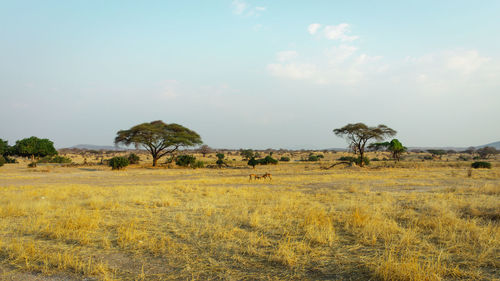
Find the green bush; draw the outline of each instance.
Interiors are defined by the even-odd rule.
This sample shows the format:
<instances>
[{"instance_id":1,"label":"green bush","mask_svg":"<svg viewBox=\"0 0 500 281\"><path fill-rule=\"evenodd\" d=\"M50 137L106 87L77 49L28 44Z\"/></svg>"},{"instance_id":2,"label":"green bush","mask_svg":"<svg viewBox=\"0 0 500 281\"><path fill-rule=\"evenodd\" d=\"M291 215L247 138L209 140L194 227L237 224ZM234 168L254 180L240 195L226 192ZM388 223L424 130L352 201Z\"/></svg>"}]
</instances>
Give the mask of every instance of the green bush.
<instances>
[{"instance_id":1,"label":"green bush","mask_svg":"<svg viewBox=\"0 0 500 281\"><path fill-rule=\"evenodd\" d=\"M359 166L361 162L361 158L360 157L344 156L337 159L340 161L346 161L352 163L354 163ZM367 157L363 157L363 164L365 165L369 165L370 161Z\"/></svg>"},{"instance_id":2,"label":"green bush","mask_svg":"<svg viewBox=\"0 0 500 281\"><path fill-rule=\"evenodd\" d=\"M137 155L133 153L131 153L128 157L129 163L132 164L139 164L140 160L140 157Z\"/></svg>"},{"instance_id":3,"label":"green bush","mask_svg":"<svg viewBox=\"0 0 500 281\"><path fill-rule=\"evenodd\" d=\"M354 162L356 158L351 156L343 156L339 158L336 160L343 161Z\"/></svg>"},{"instance_id":4,"label":"green bush","mask_svg":"<svg viewBox=\"0 0 500 281\"><path fill-rule=\"evenodd\" d=\"M177 156L175 161L176 165L184 167L186 167L194 165L196 161L196 157L195 157L191 155L180 155L178 156Z\"/></svg>"},{"instance_id":5,"label":"green bush","mask_svg":"<svg viewBox=\"0 0 500 281\"><path fill-rule=\"evenodd\" d=\"M259 164L262 165L273 164L277 164L278 162L279 161L275 159L268 155L264 158L258 160Z\"/></svg>"},{"instance_id":6,"label":"green bush","mask_svg":"<svg viewBox=\"0 0 500 281\"><path fill-rule=\"evenodd\" d=\"M110 159L108 165L114 170L119 170L129 165L129 161L127 158L123 157L119 156L121 157L114 157Z\"/></svg>"},{"instance_id":7,"label":"green bush","mask_svg":"<svg viewBox=\"0 0 500 281\"><path fill-rule=\"evenodd\" d=\"M0 156L0 167L4 165L6 163L6 159L1 155Z\"/></svg>"},{"instance_id":8,"label":"green bush","mask_svg":"<svg viewBox=\"0 0 500 281\"><path fill-rule=\"evenodd\" d=\"M365 165L369 165L370 163L370 162L369 158L365 157L363 157L363 164ZM357 157L356 159L355 157L354 163L356 163L356 165L360 166L361 162L361 157Z\"/></svg>"},{"instance_id":9,"label":"green bush","mask_svg":"<svg viewBox=\"0 0 500 281\"><path fill-rule=\"evenodd\" d=\"M471 167L476 169L480 168L484 168L491 169L491 163L482 161L478 161L473 163L472 162Z\"/></svg>"},{"instance_id":10,"label":"green bush","mask_svg":"<svg viewBox=\"0 0 500 281\"><path fill-rule=\"evenodd\" d=\"M309 155L308 159L307 160L307 161L316 162L314 161L319 161L319 157L316 155Z\"/></svg>"},{"instance_id":11,"label":"green bush","mask_svg":"<svg viewBox=\"0 0 500 281\"><path fill-rule=\"evenodd\" d=\"M289 162L290 160L290 158L285 156L281 157L279 161L285 162Z\"/></svg>"},{"instance_id":12,"label":"green bush","mask_svg":"<svg viewBox=\"0 0 500 281\"><path fill-rule=\"evenodd\" d=\"M57 156L50 157L52 156L46 156L37 161L39 162L37 163L54 163L67 164L72 163L72 160L70 158L56 155Z\"/></svg>"}]
</instances>

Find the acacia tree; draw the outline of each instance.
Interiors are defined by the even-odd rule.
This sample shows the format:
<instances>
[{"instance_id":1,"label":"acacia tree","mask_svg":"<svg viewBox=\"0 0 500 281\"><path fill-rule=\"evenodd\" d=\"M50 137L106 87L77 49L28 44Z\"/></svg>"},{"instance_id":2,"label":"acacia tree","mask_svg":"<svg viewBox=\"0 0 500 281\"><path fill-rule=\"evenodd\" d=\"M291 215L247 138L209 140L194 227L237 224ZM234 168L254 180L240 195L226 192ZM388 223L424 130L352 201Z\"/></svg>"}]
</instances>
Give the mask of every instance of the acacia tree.
<instances>
[{"instance_id":1,"label":"acacia tree","mask_svg":"<svg viewBox=\"0 0 500 281\"><path fill-rule=\"evenodd\" d=\"M372 149L376 151L379 150L385 150L390 151L394 160L399 161L402 154L407 151L407 148L403 146L401 142L397 139L393 139L389 142L385 142L373 143L368 146L369 149Z\"/></svg>"},{"instance_id":2,"label":"acacia tree","mask_svg":"<svg viewBox=\"0 0 500 281\"><path fill-rule=\"evenodd\" d=\"M153 166L157 166L157 162L161 157L174 152L181 147L185 147L194 146L202 143L201 137L195 132L178 124L167 124L160 120L147 123L143 123L135 126L128 130L119 130L115 139L115 145L123 144L127 146L134 144L136 148L142 147L151 153L153 160Z\"/></svg>"},{"instance_id":3,"label":"acacia tree","mask_svg":"<svg viewBox=\"0 0 500 281\"><path fill-rule=\"evenodd\" d=\"M31 160L34 161L35 157L42 157L56 155L58 154L56 150L53 145L53 142L48 139L41 139L34 137L27 138L20 140L16 141L16 143L12 149L14 154L19 156L26 157L31 157Z\"/></svg>"},{"instance_id":4,"label":"acacia tree","mask_svg":"<svg viewBox=\"0 0 500 281\"><path fill-rule=\"evenodd\" d=\"M396 131L390 128L385 125L379 125L376 127L370 127L362 123L356 123L354 124L349 124L341 128L334 129L333 131L337 136L341 137L345 137L349 143L349 147L354 147L359 154L361 161L359 161L361 168L363 165L363 161L364 157L365 147L368 141L374 139L380 141L387 137L396 135Z\"/></svg>"},{"instance_id":5,"label":"acacia tree","mask_svg":"<svg viewBox=\"0 0 500 281\"><path fill-rule=\"evenodd\" d=\"M212 152L212 148L211 148L207 145L202 145L199 150L199 151L203 156L203 157L207 156L205 155L208 154Z\"/></svg>"}]
</instances>

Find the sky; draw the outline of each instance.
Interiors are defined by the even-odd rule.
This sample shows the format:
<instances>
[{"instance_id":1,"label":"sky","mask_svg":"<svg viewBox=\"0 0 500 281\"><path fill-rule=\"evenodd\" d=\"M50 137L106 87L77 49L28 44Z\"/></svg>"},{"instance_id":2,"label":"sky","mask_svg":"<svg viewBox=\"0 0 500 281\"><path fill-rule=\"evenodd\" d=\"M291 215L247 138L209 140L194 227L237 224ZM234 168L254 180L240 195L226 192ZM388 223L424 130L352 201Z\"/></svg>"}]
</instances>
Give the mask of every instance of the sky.
<instances>
[{"instance_id":1,"label":"sky","mask_svg":"<svg viewBox=\"0 0 500 281\"><path fill-rule=\"evenodd\" d=\"M500 141L500 1L270 1L237 0L233 1L6 1L0 0L0 137L12 144L17 140L32 136L51 139L58 148L82 144L112 145L117 132L141 123L162 120L167 123L178 123L199 133L205 144L215 148L255 148L320 149L346 146L346 140L334 135L333 130L349 123L362 122L370 126L384 124L398 131L397 138L408 147L474 146Z\"/></svg>"}]
</instances>

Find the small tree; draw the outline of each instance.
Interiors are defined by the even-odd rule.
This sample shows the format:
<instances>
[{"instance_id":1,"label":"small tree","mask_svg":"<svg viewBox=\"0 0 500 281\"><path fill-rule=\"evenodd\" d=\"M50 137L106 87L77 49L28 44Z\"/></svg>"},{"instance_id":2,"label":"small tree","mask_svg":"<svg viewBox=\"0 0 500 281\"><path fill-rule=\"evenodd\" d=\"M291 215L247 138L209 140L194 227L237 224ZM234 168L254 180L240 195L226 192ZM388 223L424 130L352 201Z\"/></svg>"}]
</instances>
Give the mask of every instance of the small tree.
<instances>
[{"instance_id":1,"label":"small tree","mask_svg":"<svg viewBox=\"0 0 500 281\"><path fill-rule=\"evenodd\" d=\"M34 137L27 138L20 140L16 141L16 143L13 149L14 154L19 156L26 157L31 157L32 162L34 162L35 158L43 157L48 156L57 155L57 152L53 145L53 142L47 139L41 139Z\"/></svg>"},{"instance_id":2,"label":"small tree","mask_svg":"<svg viewBox=\"0 0 500 281\"><path fill-rule=\"evenodd\" d=\"M208 154L212 152L212 148L211 148L207 145L202 145L199 150L199 151L203 156L203 157L207 156L205 155Z\"/></svg>"},{"instance_id":3,"label":"small tree","mask_svg":"<svg viewBox=\"0 0 500 281\"><path fill-rule=\"evenodd\" d=\"M216 163L219 167L220 168L223 166L221 165L225 165L225 160L224 162L225 155L222 153L217 153L216 156L218 160L217 159Z\"/></svg>"},{"instance_id":4,"label":"small tree","mask_svg":"<svg viewBox=\"0 0 500 281\"><path fill-rule=\"evenodd\" d=\"M481 159L486 159L493 155L495 155L499 153L500 152L493 147L484 147L482 148L481 148L476 151Z\"/></svg>"},{"instance_id":5,"label":"small tree","mask_svg":"<svg viewBox=\"0 0 500 281\"><path fill-rule=\"evenodd\" d=\"M178 124L167 124L161 121L155 121L148 123L143 123L135 126L128 130L124 130L118 131L115 141L116 145L120 144L129 145L133 144L137 147L141 146L150 152L153 158L153 166L156 166L158 159L168 154L170 154L176 151L181 147L185 147L194 146L202 143L201 138L197 133Z\"/></svg>"},{"instance_id":6,"label":"small tree","mask_svg":"<svg viewBox=\"0 0 500 281\"><path fill-rule=\"evenodd\" d=\"M129 162L127 158L123 157L114 157L109 160L109 166L112 167L112 170L119 170L124 168L129 165Z\"/></svg>"},{"instance_id":7,"label":"small tree","mask_svg":"<svg viewBox=\"0 0 500 281\"><path fill-rule=\"evenodd\" d=\"M263 165L274 164L272 165L278 164L278 160L275 159L271 156L269 155L267 156L262 159L257 160L259 164Z\"/></svg>"},{"instance_id":8,"label":"small tree","mask_svg":"<svg viewBox=\"0 0 500 281\"><path fill-rule=\"evenodd\" d=\"M364 159L365 145L366 147L367 142L373 139L378 140L382 140L387 137L396 135L396 131L390 128L385 125L379 125L376 127L370 127L362 123L356 123L354 124L349 124L341 128L335 129L333 131L337 136L341 137L345 137L349 143L349 147L356 152L360 154L360 159ZM363 167L364 161L360 161L360 166Z\"/></svg>"},{"instance_id":9,"label":"small tree","mask_svg":"<svg viewBox=\"0 0 500 281\"><path fill-rule=\"evenodd\" d=\"M256 157L251 157L251 158L248 162L247 164L250 166L253 166L251 167L255 168L255 166L259 164L259 161L254 158Z\"/></svg>"},{"instance_id":10,"label":"small tree","mask_svg":"<svg viewBox=\"0 0 500 281\"><path fill-rule=\"evenodd\" d=\"M246 150L242 150L241 149L240 154L243 158L243 160L249 160L253 157L257 157L256 156L253 150L251 149L244 149Z\"/></svg>"},{"instance_id":11,"label":"small tree","mask_svg":"<svg viewBox=\"0 0 500 281\"><path fill-rule=\"evenodd\" d=\"M375 151L384 150L391 152L392 158L396 161L400 161L400 158L403 153L407 151L407 148L403 146L399 140L397 139L393 139L389 142L387 142L373 143L368 146L368 148Z\"/></svg>"},{"instance_id":12,"label":"small tree","mask_svg":"<svg viewBox=\"0 0 500 281\"><path fill-rule=\"evenodd\" d=\"M3 156L4 156L9 152L10 148L8 144L8 141L3 141L5 140L0 139L0 155Z\"/></svg>"}]
</instances>

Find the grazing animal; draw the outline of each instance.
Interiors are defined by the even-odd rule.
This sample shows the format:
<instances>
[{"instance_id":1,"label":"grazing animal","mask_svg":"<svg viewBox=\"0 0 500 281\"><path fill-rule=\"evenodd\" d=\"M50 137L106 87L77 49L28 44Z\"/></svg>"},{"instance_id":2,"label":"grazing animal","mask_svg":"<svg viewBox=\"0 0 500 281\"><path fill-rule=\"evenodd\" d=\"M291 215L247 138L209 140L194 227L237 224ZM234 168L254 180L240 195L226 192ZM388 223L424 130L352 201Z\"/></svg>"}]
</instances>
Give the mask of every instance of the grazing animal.
<instances>
[{"instance_id":1,"label":"grazing animal","mask_svg":"<svg viewBox=\"0 0 500 281\"><path fill-rule=\"evenodd\" d=\"M265 178L263 179L268 178L271 180L272 180L272 175L271 174L266 172L263 176L262 174L262 178Z\"/></svg>"},{"instance_id":2,"label":"grazing animal","mask_svg":"<svg viewBox=\"0 0 500 281\"><path fill-rule=\"evenodd\" d=\"M271 181L272 177L270 173L266 173L262 175L250 174L249 176L249 180L255 179L253 180L255 180L263 178L265 178L263 179L269 178Z\"/></svg>"}]
</instances>

